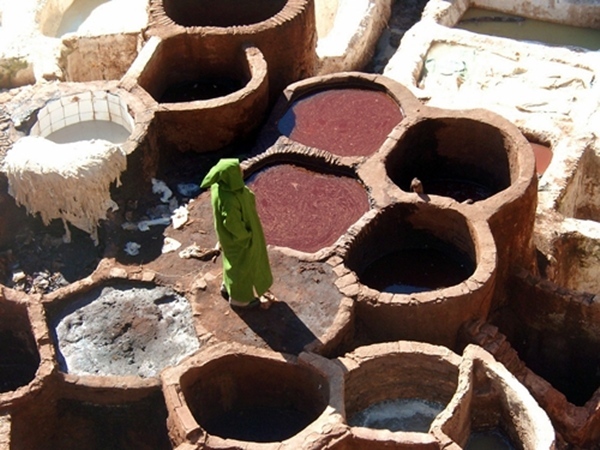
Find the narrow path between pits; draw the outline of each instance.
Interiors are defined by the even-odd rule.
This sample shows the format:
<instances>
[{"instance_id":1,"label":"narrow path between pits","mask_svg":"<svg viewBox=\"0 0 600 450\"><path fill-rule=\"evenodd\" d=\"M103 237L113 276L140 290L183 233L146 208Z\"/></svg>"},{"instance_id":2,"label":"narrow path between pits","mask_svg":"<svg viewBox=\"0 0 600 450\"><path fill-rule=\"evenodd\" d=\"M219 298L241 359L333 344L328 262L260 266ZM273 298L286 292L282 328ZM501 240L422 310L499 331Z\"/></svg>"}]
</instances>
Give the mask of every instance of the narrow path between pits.
<instances>
[{"instance_id":1,"label":"narrow path between pits","mask_svg":"<svg viewBox=\"0 0 600 450\"><path fill-rule=\"evenodd\" d=\"M271 291L279 300L268 310L232 310L220 293L222 262L220 256L215 262L180 258L179 251L194 244L203 249L214 248L216 238L213 228L213 219L209 192L205 191L189 205L189 220L181 229L175 229L171 226L166 228L164 235L177 240L182 244L179 250L161 255L141 267L157 272L156 280L161 283L173 285L179 292L185 292L192 305L195 324L200 333L203 329L214 335L218 340L236 342L293 354L301 352L307 344L311 344L330 331L340 307L343 297L334 284L337 277L330 266L324 262L302 262L279 248L269 248L269 255L274 281Z\"/></svg>"}]
</instances>

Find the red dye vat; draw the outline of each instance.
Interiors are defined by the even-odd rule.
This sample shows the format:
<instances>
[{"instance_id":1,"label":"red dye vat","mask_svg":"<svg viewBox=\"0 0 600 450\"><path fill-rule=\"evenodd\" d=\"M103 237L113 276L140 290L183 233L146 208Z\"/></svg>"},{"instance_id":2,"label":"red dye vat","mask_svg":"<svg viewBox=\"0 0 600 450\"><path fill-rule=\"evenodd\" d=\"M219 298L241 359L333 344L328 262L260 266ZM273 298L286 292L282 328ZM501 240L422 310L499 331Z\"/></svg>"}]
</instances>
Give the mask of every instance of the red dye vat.
<instances>
[{"instance_id":1,"label":"red dye vat","mask_svg":"<svg viewBox=\"0 0 600 450\"><path fill-rule=\"evenodd\" d=\"M537 174L541 176L545 172L549 165L552 159L553 154L550 147L541 144L530 142L532 148L535 156L536 164L536 170Z\"/></svg>"},{"instance_id":2,"label":"red dye vat","mask_svg":"<svg viewBox=\"0 0 600 450\"><path fill-rule=\"evenodd\" d=\"M307 96L296 101L278 122L278 128L281 133L302 144L328 151L340 156L368 156L377 151L391 131L404 117L397 103L384 93L379 91L363 89L331 89Z\"/></svg>"},{"instance_id":3,"label":"red dye vat","mask_svg":"<svg viewBox=\"0 0 600 450\"><path fill-rule=\"evenodd\" d=\"M283 246L310 253L331 245L355 222L370 208L366 191L357 180L347 177L323 174L287 164L283 164L269 167L250 178L249 185L256 197L257 208L268 244Z\"/></svg>"}]
</instances>

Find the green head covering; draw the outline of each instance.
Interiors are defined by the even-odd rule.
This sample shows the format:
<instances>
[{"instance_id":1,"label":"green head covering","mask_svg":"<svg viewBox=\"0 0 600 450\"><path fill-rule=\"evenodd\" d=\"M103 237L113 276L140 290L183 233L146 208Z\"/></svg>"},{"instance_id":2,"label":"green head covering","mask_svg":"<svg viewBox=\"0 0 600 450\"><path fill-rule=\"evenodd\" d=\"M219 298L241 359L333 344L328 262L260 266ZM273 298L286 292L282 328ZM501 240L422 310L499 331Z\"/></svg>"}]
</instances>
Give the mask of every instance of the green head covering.
<instances>
[{"instance_id":1,"label":"green head covering","mask_svg":"<svg viewBox=\"0 0 600 450\"><path fill-rule=\"evenodd\" d=\"M240 166L239 160L235 158L226 158L220 160L208 173L203 180L200 186L203 188L207 188L216 183L218 184L221 189L233 191L241 189L245 186Z\"/></svg>"}]
</instances>

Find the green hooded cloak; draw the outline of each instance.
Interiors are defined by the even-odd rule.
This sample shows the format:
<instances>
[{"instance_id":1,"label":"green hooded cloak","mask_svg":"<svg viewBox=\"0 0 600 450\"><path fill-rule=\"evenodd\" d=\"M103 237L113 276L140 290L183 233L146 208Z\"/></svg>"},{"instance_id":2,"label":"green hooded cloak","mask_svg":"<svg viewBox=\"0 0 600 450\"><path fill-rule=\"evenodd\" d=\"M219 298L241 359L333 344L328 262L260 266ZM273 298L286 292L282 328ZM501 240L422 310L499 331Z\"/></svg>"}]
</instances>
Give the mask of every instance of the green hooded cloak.
<instances>
[{"instance_id":1,"label":"green hooded cloak","mask_svg":"<svg viewBox=\"0 0 600 450\"><path fill-rule=\"evenodd\" d=\"M255 298L254 289L259 297L269 289L273 280L262 226L256 209L254 193L245 185L238 159L229 158L220 160L209 172L201 183L202 188L211 187L211 201L213 210L215 230L222 249L223 269L223 281L231 298L241 302L249 302Z\"/></svg>"}]
</instances>

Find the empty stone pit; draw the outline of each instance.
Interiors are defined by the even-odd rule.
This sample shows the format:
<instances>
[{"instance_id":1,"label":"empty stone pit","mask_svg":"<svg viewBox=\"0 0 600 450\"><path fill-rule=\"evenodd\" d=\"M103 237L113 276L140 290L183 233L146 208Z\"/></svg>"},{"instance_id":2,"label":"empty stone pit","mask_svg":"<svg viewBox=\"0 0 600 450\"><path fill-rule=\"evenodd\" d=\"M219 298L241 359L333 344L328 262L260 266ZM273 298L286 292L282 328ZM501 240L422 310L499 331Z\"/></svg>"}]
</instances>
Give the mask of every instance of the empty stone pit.
<instances>
[{"instance_id":1,"label":"empty stone pit","mask_svg":"<svg viewBox=\"0 0 600 450\"><path fill-rule=\"evenodd\" d=\"M148 43L142 56L137 62L140 67L139 77L134 71L135 82L150 94L159 105L156 115L158 126L164 131L159 135L163 148L176 148L180 151L191 150L201 152L216 150L245 137L255 129L263 118L268 102L268 89L267 66L263 54L255 47L246 45L230 50L224 49L218 58L210 58L202 49L202 43L197 36L179 35L162 40L154 39Z\"/></svg>"},{"instance_id":2,"label":"empty stone pit","mask_svg":"<svg viewBox=\"0 0 600 450\"><path fill-rule=\"evenodd\" d=\"M495 247L486 225L472 222L457 211L439 208L424 202L413 204L395 204L383 209L358 233L349 245L345 258L345 265L356 274L358 283L364 287L357 304L358 318L376 341L391 339L424 340L453 347L455 335L462 322L473 316L485 315L489 308L495 277ZM438 319L445 322L444 331L436 325Z\"/></svg>"},{"instance_id":3,"label":"empty stone pit","mask_svg":"<svg viewBox=\"0 0 600 450\"><path fill-rule=\"evenodd\" d=\"M308 146L328 151L339 156L369 156L378 150L394 127L400 123L404 117L400 105L383 90L370 89L366 86L353 86L349 81L346 87L342 84L336 88L318 90L313 87L314 92L305 93L294 100L278 122L279 131L293 140Z\"/></svg>"},{"instance_id":4,"label":"empty stone pit","mask_svg":"<svg viewBox=\"0 0 600 450\"><path fill-rule=\"evenodd\" d=\"M25 306L10 302L0 298L0 394L10 392L28 384L33 380L40 365L40 356Z\"/></svg>"},{"instance_id":5,"label":"empty stone pit","mask_svg":"<svg viewBox=\"0 0 600 450\"><path fill-rule=\"evenodd\" d=\"M430 117L419 121L408 128L388 156L386 162L387 173L391 180L404 191L411 192L411 181L417 177L421 182L424 194L449 197L459 202L478 202L486 199L509 187L511 183L511 172L503 132L494 126L482 121L465 117Z\"/></svg>"},{"instance_id":6,"label":"empty stone pit","mask_svg":"<svg viewBox=\"0 0 600 450\"><path fill-rule=\"evenodd\" d=\"M370 207L367 192L359 180L349 176L316 171L292 164L273 164L252 175L246 183L255 192L257 208L268 244L287 247L304 252L313 253L323 248L332 246Z\"/></svg>"},{"instance_id":7,"label":"empty stone pit","mask_svg":"<svg viewBox=\"0 0 600 450\"><path fill-rule=\"evenodd\" d=\"M77 375L156 377L164 367L178 364L182 359L196 351L200 346L192 320L191 308L186 298L178 294L170 288L141 283L117 281L103 283L86 292L54 300L48 306L50 326L54 337L60 368L65 373Z\"/></svg>"},{"instance_id":8,"label":"empty stone pit","mask_svg":"<svg viewBox=\"0 0 600 450\"><path fill-rule=\"evenodd\" d=\"M368 435L374 442L386 435L388 439L401 441L400 435L378 434L384 431L422 433L427 434L433 421L445 408L457 389L459 357L443 348L425 344L401 342L377 344L359 348L337 360L345 367L344 384L344 397L347 421L359 441L368 446ZM356 429L356 427L371 429L369 431Z\"/></svg>"},{"instance_id":9,"label":"empty stone pit","mask_svg":"<svg viewBox=\"0 0 600 450\"><path fill-rule=\"evenodd\" d=\"M289 440L302 431L322 414L329 402L329 383L325 376L310 367L290 359L286 361L281 357L257 354L250 352L232 352L210 360L196 367L190 367L180 376L180 386L185 408L189 408L194 419L203 430L211 436L221 438L212 442L216 445L222 439L249 442L269 443Z\"/></svg>"}]
</instances>

